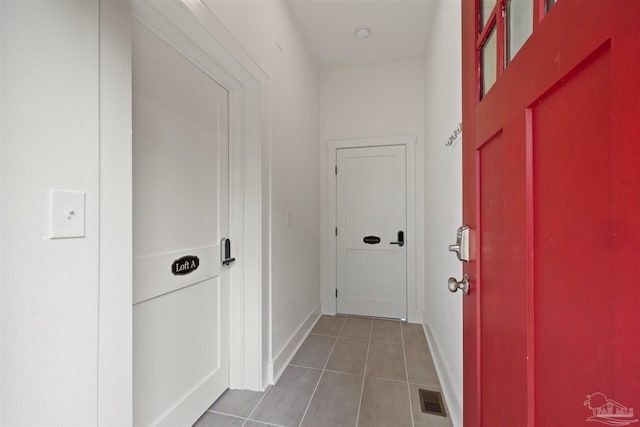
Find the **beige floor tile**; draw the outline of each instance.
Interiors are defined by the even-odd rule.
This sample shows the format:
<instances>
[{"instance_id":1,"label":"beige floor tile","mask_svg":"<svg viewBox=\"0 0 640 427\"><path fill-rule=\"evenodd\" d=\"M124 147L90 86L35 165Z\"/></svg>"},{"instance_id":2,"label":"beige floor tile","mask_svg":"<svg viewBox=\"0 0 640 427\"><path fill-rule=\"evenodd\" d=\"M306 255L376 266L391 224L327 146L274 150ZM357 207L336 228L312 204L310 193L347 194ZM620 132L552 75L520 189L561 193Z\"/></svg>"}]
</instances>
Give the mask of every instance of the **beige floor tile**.
<instances>
[{"instance_id":1,"label":"beige floor tile","mask_svg":"<svg viewBox=\"0 0 640 427\"><path fill-rule=\"evenodd\" d=\"M391 379L402 381L406 381L406 375L403 351L401 344L394 344L372 341L370 345L366 369L366 376Z\"/></svg>"},{"instance_id":2,"label":"beige floor tile","mask_svg":"<svg viewBox=\"0 0 640 427\"><path fill-rule=\"evenodd\" d=\"M208 409L227 414L243 417L248 417L258 403L264 392L259 392L244 390L228 390Z\"/></svg>"},{"instance_id":3,"label":"beige floor tile","mask_svg":"<svg viewBox=\"0 0 640 427\"><path fill-rule=\"evenodd\" d=\"M324 372L317 389L306 414L303 420L302 426L311 427L352 427L356 423L362 385L362 376L358 375L346 374L330 372Z\"/></svg>"},{"instance_id":4,"label":"beige floor tile","mask_svg":"<svg viewBox=\"0 0 640 427\"><path fill-rule=\"evenodd\" d=\"M419 393L419 388L430 390L439 391L429 387L420 385L410 384L410 391L415 427L452 427L452 424L446 404L443 396L443 402L445 406L446 417L431 414L423 413L421 409Z\"/></svg>"},{"instance_id":5,"label":"beige floor tile","mask_svg":"<svg viewBox=\"0 0 640 427\"><path fill-rule=\"evenodd\" d=\"M322 315L312 330L311 334L317 334L333 336L337 336L339 333L345 320L345 316L332 316Z\"/></svg>"},{"instance_id":6,"label":"beige floor tile","mask_svg":"<svg viewBox=\"0 0 640 427\"><path fill-rule=\"evenodd\" d=\"M434 363L427 347L405 347L408 379L410 383L414 383L426 385L434 389L440 389L440 385L438 379Z\"/></svg>"},{"instance_id":7,"label":"beige floor tile","mask_svg":"<svg viewBox=\"0 0 640 427\"><path fill-rule=\"evenodd\" d=\"M309 335L292 360L290 364L317 369L323 369L330 355L337 338L318 335Z\"/></svg>"},{"instance_id":8,"label":"beige floor tile","mask_svg":"<svg viewBox=\"0 0 640 427\"><path fill-rule=\"evenodd\" d=\"M289 366L280 378L277 384L270 389L265 396L250 418L261 422L279 424L277 425L297 427L302 418L320 377L322 371Z\"/></svg>"},{"instance_id":9,"label":"beige floor tile","mask_svg":"<svg viewBox=\"0 0 640 427\"><path fill-rule=\"evenodd\" d=\"M244 425L245 419L234 417L224 415L210 412L205 412L205 414L199 418L196 422L193 427L240 427Z\"/></svg>"},{"instance_id":10,"label":"beige floor tile","mask_svg":"<svg viewBox=\"0 0 640 427\"><path fill-rule=\"evenodd\" d=\"M332 353L328 363L326 369L331 370L363 375L369 342L361 340L338 338L336 345Z\"/></svg>"},{"instance_id":11,"label":"beige floor tile","mask_svg":"<svg viewBox=\"0 0 640 427\"><path fill-rule=\"evenodd\" d=\"M401 322L388 320L374 319L371 340L376 341L391 343L402 343Z\"/></svg>"},{"instance_id":12,"label":"beige floor tile","mask_svg":"<svg viewBox=\"0 0 640 427\"><path fill-rule=\"evenodd\" d=\"M402 330L405 347L406 346L427 347L428 346L425 334L423 328L421 324L414 324L402 322Z\"/></svg>"},{"instance_id":13,"label":"beige floor tile","mask_svg":"<svg viewBox=\"0 0 640 427\"><path fill-rule=\"evenodd\" d=\"M361 407L358 426L365 427L409 427L412 425L407 384L405 383L374 378L365 378Z\"/></svg>"},{"instance_id":14,"label":"beige floor tile","mask_svg":"<svg viewBox=\"0 0 640 427\"><path fill-rule=\"evenodd\" d=\"M373 319L369 318L351 317L347 317L344 325L342 330L340 334L341 337L368 340L370 339L372 322L373 322Z\"/></svg>"}]
</instances>

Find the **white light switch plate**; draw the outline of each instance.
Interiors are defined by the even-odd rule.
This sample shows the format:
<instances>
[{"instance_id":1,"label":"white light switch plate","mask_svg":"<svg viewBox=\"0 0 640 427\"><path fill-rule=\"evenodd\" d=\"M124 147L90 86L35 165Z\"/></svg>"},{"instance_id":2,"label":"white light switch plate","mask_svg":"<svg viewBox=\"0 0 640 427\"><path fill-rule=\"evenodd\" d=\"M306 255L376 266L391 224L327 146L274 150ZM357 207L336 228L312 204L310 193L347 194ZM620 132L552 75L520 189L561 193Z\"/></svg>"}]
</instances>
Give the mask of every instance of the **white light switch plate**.
<instances>
[{"instance_id":1,"label":"white light switch plate","mask_svg":"<svg viewBox=\"0 0 640 427\"><path fill-rule=\"evenodd\" d=\"M75 191L49 190L49 239L70 238L80 238L85 237L85 193Z\"/></svg>"}]
</instances>

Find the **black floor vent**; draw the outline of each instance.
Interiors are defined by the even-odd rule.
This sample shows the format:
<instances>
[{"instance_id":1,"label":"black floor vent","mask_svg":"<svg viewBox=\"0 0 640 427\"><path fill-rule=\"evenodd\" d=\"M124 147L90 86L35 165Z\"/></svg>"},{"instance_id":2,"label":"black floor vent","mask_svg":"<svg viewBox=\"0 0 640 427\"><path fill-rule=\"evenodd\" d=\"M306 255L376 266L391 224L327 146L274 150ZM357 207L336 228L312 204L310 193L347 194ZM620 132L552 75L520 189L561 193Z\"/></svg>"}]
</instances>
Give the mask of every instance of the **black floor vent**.
<instances>
[{"instance_id":1,"label":"black floor vent","mask_svg":"<svg viewBox=\"0 0 640 427\"><path fill-rule=\"evenodd\" d=\"M441 393L439 392L421 389L419 389L420 401L422 412L441 416L446 417L446 413Z\"/></svg>"}]
</instances>

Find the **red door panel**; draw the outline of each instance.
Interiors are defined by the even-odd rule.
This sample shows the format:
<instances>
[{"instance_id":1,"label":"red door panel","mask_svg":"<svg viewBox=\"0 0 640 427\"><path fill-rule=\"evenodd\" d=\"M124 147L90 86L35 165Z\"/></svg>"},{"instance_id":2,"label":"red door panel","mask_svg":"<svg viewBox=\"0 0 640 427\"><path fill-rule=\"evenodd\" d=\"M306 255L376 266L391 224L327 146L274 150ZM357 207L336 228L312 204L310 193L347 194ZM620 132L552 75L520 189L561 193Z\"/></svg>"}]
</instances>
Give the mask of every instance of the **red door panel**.
<instances>
[{"instance_id":1,"label":"red door panel","mask_svg":"<svg viewBox=\"0 0 640 427\"><path fill-rule=\"evenodd\" d=\"M464 219L475 237L475 256L464 266L470 280L470 292L464 299L464 427L574 427L609 422L640 424L640 352L640 287L634 283L640 272L640 77L640 0L559 0L546 15L544 0L535 0L533 33L508 66L503 58L507 33L503 21L504 0L498 0L486 29L478 30L479 0L463 0L463 122L465 135L463 149ZM481 97L479 54L493 25L498 36L496 83Z\"/></svg>"},{"instance_id":2,"label":"red door panel","mask_svg":"<svg viewBox=\"0 0 640 427\"><path fill-rule=\"evenodd\" d=\"M583 405L568 403L584 401L588 393L613 390L612 383L616 370L610 334L614 329L615 291L610 282L615 262L612 252L612 235L610 191L615 167L611 163L612 148L610 137L609 74L610 58L607 46L532 107L534 250L534 341L536 400L548 402L544 407L536 406L536 426L575 425L575 421L586 418Z\"/></svg>"},{"instance_id":3,"label":"red door panel","mask_svg":"<svg viewBox=\"0 0 640 427\"><path fill-rule=\"evenodd\" d=\"M519 425L526 413L526 311L521 309L526 303L525 276L518 272L519 267L526 266L525 252L518 252L513 244L519 239L517 223L518 218L510 216L511 206L522 205L522 192L518 189L524 184L525 172L512 169L513 157L521 155L515 146L506 144L508 127L480 147L478 151L478 175L480 200L479 224L482 231L479 248L479 258L483 267L480 275L482 284L480 309L481 367L481 395L496 401L511 401L520 406L512 411L504 411L499 405L488 405L482 413L483 425L491 426L504 425Z\"/></svg>"}]
</instances>

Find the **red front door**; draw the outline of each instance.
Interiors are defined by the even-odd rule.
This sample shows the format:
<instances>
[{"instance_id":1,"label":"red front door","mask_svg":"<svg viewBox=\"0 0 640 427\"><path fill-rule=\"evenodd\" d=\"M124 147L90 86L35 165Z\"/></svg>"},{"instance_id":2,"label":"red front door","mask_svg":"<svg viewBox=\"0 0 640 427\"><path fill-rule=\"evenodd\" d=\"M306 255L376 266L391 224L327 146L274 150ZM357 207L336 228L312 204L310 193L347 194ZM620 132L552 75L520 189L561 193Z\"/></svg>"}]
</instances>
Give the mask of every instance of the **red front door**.
<instances>
[{"instance_id":1,"label":"red front door","mask_svg":"<svg viewBox=\"0 0 640 427\"><path fill-rule=\"evenodd\" d=\"M464 266L471 288L464 300L464 427L563 427L605 425L639 425L640 413L640 200L640 0L463 0L464 222L470 226L475 243L474 258Z\"/></svg>"}]
</instances>

